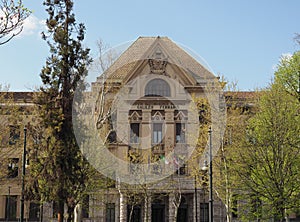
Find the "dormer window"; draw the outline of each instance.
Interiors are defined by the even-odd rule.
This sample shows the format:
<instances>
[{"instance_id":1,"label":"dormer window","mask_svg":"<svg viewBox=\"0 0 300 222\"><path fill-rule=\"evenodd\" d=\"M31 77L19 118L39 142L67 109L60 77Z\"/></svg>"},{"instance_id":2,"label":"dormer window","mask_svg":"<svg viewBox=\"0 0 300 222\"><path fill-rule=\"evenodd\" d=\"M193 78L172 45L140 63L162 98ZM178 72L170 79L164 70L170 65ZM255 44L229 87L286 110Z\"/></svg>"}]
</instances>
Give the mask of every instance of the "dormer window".
<instances>
[{"instance_id":1,"label":"dormer window","mask_svg":"<svg viewBox=\"0 0 300 222\"><path fill-rule=\"evenodd\" d=\"M146 85L145 92L145 96L151 97L149 96L156 97L170 97L170 87L168 83L165 80L161 79L153 79Z\"/></svg>"}]
</instances>

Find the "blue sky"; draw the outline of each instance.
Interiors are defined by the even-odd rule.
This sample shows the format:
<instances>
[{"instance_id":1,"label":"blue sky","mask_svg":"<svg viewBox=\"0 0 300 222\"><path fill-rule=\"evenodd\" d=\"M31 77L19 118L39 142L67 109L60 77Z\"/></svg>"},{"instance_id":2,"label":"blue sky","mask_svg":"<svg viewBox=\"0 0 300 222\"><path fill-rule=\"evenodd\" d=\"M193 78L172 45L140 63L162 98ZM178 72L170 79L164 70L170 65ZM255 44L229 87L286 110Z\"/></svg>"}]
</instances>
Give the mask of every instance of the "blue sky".
<instances>
[{"instance_id":1,"label":"blue sky","mask_svg":"<svg viewBox=\"0 0 300 222\"><path fill-rule=\"evenodd\" d=\"M96 57L97 53L96 40L101 39L112 47L128 41L134 40L140 36L166 36L177 42L186 46L203 58L209 65L216 75L223 75L230 81L237 81L239 90L252 90L267 86L272 77L281 55L292 53L300 48L294 41L295 33L300 33L300 15L299 11L300 5L299 0L219 0L210 1L196 0L181 1L177 0L154 0L150 1L140 0L111 0L107 1L99 0L79 0L75 2L74 9L77 21L85 23L87 29L86 34L85 45L91 49L92 57ZM49 53L48 45L40 38L39 34L44 28L43 21L48 17L40 0L23 0L25 6L32 10L33 14L26 22L23 34L10 42L0 47L0 84L10 84L10 91L29 91L41 84L39 76L40 71Z\"/></svg>"}]
</instances>

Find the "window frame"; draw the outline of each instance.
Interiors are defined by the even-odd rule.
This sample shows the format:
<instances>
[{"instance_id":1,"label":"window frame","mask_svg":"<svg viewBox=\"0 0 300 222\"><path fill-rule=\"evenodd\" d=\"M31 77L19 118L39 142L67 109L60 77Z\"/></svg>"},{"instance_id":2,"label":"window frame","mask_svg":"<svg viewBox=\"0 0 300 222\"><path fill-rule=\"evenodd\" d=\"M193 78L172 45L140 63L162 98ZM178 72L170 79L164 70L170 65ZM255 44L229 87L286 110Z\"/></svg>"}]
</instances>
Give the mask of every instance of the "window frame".
<instances>
[{"instance_id":1,"label":"window frame","mask_svg":"<svg viewBox=\"0 0 300 222\"><path fill-rule=\"evenodd\" d=\"M16 195L8 195L6 196L5 213L5 219L10 220L15 220L17 217L17 210L18 196Z\"/></svg>"},{"instance_id":2,"label":"window frame","mask_svg":"<svg viewBox=\"0 0 300 222\"><path fill-rule=\"evenodd\" d=\"M9 128L9 142L8 140L9 145L14 145L20 140L21 134L20 126L18 125L10 125Z\"/></svg>"},{"instance_id":3,"label":"window frame","mask_svg":"<svg viewBox=\"0 0 300 222\"><path fill-rule=\"evenodd\" d=\"M138 144L140 141L141 126L140 122L131 122L130 125L130 136L129 140L130 144ZM131 126L137 126L137 132L134 132L134 128Z\"/></svg>"},{"instance_id":4,"label":"window frame","mask_svg":"<svg viewBox=\"0 0 300 222\"><path fill-rule=\"evenodd\" d=\"M170 97L171 95L171 89L169 84L165 80L158 78L156 78L151 80L146 84L144 92L144 95L147 97Z\"/></svg>"},{"instance_id":5,"label":"window frame","mask_svg":"<svg viewBox=\"0 0 300 222\"><path fill-rule=\"evenodd\" d=\"M106 204L105 215L105 221L108 222L113 222L115 221L116 213L116 208L115 203L108 203Z\"/></svg>"},{"instance_id":6,"label":"window frame","mask_svg":"<svg viewBox=\"0 0 300 222\"><path fill-rule=\"evenodd\" d=\"M208 222L209 220L209 203L205 203L207 202L203 203L200 203L200 222Z\"/></svg>"},{"instance_id":7,"label":"window frame","mask_svg":"<svg viewBox=\"0 0 300 222\"><path fill-rule=\"evenodd\" d=\"M9 158L8 164L7 167L7 178L11 179L16 178L19 176L19 158Z\"/></svg>"},{"instance_id":8,"label":"window frame","mask_svg":"<svg viewBox=\"0 0 300 222\"><path fill-rule=\"evenodd\" d=\"M184 122L175 122L175 143L184 144L186 143L186 123Z\"/></svg>"},{"instance_id":9,"label":"window frame","mask_svg":"<svg viewBox=\"0 0 300 222\"><path fill-rule=\"evenodd\" d=\"M39 219L40 217L40 204L38 203L32 202L31 201L29 205L29 209L28 213L29 217L28 220L31 221L35 221Z\"/></svg>"},{"instance_id":10,"label":"window frame","mask_svg":"<svg viewBox=\"0 0 300 222\"><path fill-rule=\"evenodd\" d=\"M163 142L164 135L163 133L164 127L164 123L162 122L153 122L152 124L152 128L151 132L152 136L152 144L154 145L158 144L162 144ZM161 131L155 130L155 126L160 126ZM159 132L158 133L155 134L155 132ZM157 134L159 133L160 131L160 134Z\"/></svg>"}]
</instances>

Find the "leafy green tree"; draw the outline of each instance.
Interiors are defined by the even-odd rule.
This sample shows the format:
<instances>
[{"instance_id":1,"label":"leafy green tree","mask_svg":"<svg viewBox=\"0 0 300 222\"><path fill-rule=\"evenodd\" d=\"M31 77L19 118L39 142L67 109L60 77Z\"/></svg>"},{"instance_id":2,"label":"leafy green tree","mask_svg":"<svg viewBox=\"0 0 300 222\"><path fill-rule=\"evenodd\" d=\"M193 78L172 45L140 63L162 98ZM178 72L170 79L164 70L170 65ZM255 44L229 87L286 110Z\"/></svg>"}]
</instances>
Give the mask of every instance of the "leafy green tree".
<instances>
[{"instance_id":1,"label":"leafy green tree","mask_svg":"<svg viewBox=\"0 0 300 222\"><path fill-rule=\"evenodd\" d=\"M55 201L58 205L58 221L63 222L64 204L68 206L68 221L72 221L73 217L74 208L76 204L80 199L87 186L89 168L87 163L81 154L73 132L72 117L72 104L75 92L78 87L84 88L84 84L83 80L87 73L87 67L91 61L89 54L89 49L83 47L82 43L85 33L85 26L82 24L77 24L74 13L72 11L73 5L73 1L69 0L45 0L44 4L50 17L46 21L48 32L43 34L43 39L48 43L51 55L47 59L46 63L42 70L40 75L43 85L36 101L38 109L40 120L38 125L44 127L41 136L40 150L31 170L32 177L37 179L38 195L42 202L47 201Z\"/></svg>"},{"instance_id":2,"label":"leafy green tree","mask_svg":"<svg viewBox=\"0 0 300 222\"><path fill-rule=\"evenodd\" d=\"M299 181L300 177L299 173L300 165L300 137L300 127L299 104L296 98L286 91L285 85L274 83L270 88L263 93L258 104L258 111L254 117L249 120L247 137L243 149L239 150L240 159L237 163L238 174L244 189L243 191L239 193L240 197L243 201L248 200L246 205L249 206L245 212L248 219L256 219L258 218L265 219L273 217L277 221L283 221L289 211L296 210L299 206L299 192L300 188Z\"/></svg>"},{"instance_id":3,"label":"leafy green tree","mask_svg":"<svg viewBox=\"0 0 300 222\"><path fill-rule=\"evenodd\" d=\"M225 94L227 107L227 126L224 135L222 139L221 146L213 162L214 170L214 187L217 197L221 199L225 206L226 212L226 221L229 222L233 221L233 216L237 216L237 209L236 196L239 192L240 181L238 178L236 173L237 169L236 160L240 157L237 151L241 145L241 138L243 138L245 134L247 125L247 121L253 114L255 107L248 105L256 101L256 97L250 92L245 95L245 101L242 101L241 92L236 92L234 88L230 88Z\"/></svg>"},{"instance_id":4,"label":"leafy green tree","mask_svg":"<svg viewBox=\"0 0 300 222\"><path fill-rule=\"evenodd\" d=\"M284 56L282 57L280 62L275 73L275 81L283 85L286 91L293 96L297 98L300 103L300 51L296 51L292 56Z\"/></svg>"},{"instance_id":5,"label":"leafy green tree","mask_svg":"<svg viewBox=\"0 0 300 222\"><path fill-rule=\"evenodd\" d=\"M0 45L2 45L8 42L13 38L19 34L20 34L23 28L23 24L24 20L32 13L26 8L25 8L21 0L15 1L17 0L1 0L0 3Z\"/></svg>"}]
</instances>

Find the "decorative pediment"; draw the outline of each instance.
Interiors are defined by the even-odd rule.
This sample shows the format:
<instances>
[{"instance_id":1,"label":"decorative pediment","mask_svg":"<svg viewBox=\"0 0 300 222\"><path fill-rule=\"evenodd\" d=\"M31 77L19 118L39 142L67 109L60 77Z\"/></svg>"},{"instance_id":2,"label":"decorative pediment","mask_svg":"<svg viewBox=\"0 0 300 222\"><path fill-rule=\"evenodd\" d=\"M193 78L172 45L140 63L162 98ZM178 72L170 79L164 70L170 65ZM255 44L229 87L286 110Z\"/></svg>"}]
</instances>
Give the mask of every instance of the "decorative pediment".
<instances>
[{"instance_id":1,"label":"decorative pediment","mask_svg":"<svg viewBox=\"0 0 300 222\"><path fill-rule=\"evenodd\" d=\"M164 120L164 116L160 113L162 112L157 111L157 113L156 111L152 117L152 120L155 121L163 121Z\"/></svg>"},{"instance_id":2,"label":"decorative pediment","mask_svg":"<svg viewBox=\"0 0 300 222\"><path fill-rule=\"evenodd\" d=\"M133 111L129 117L129 119L131 122L136 121L141 121L142 120L142 116L136 111L134 111L134 113Z\"/></svg>"},{"instance_id":3,"label":"decorative pediment","mask_svg":"<svg viewBox=\"0 0 300 222\"><path fill-rule=\"evenodd\" d=\"M187 116L181 111L180 111L174 116L174 120L177 121L182 121L187 119Z\"/></svg>"}]
</instances>

